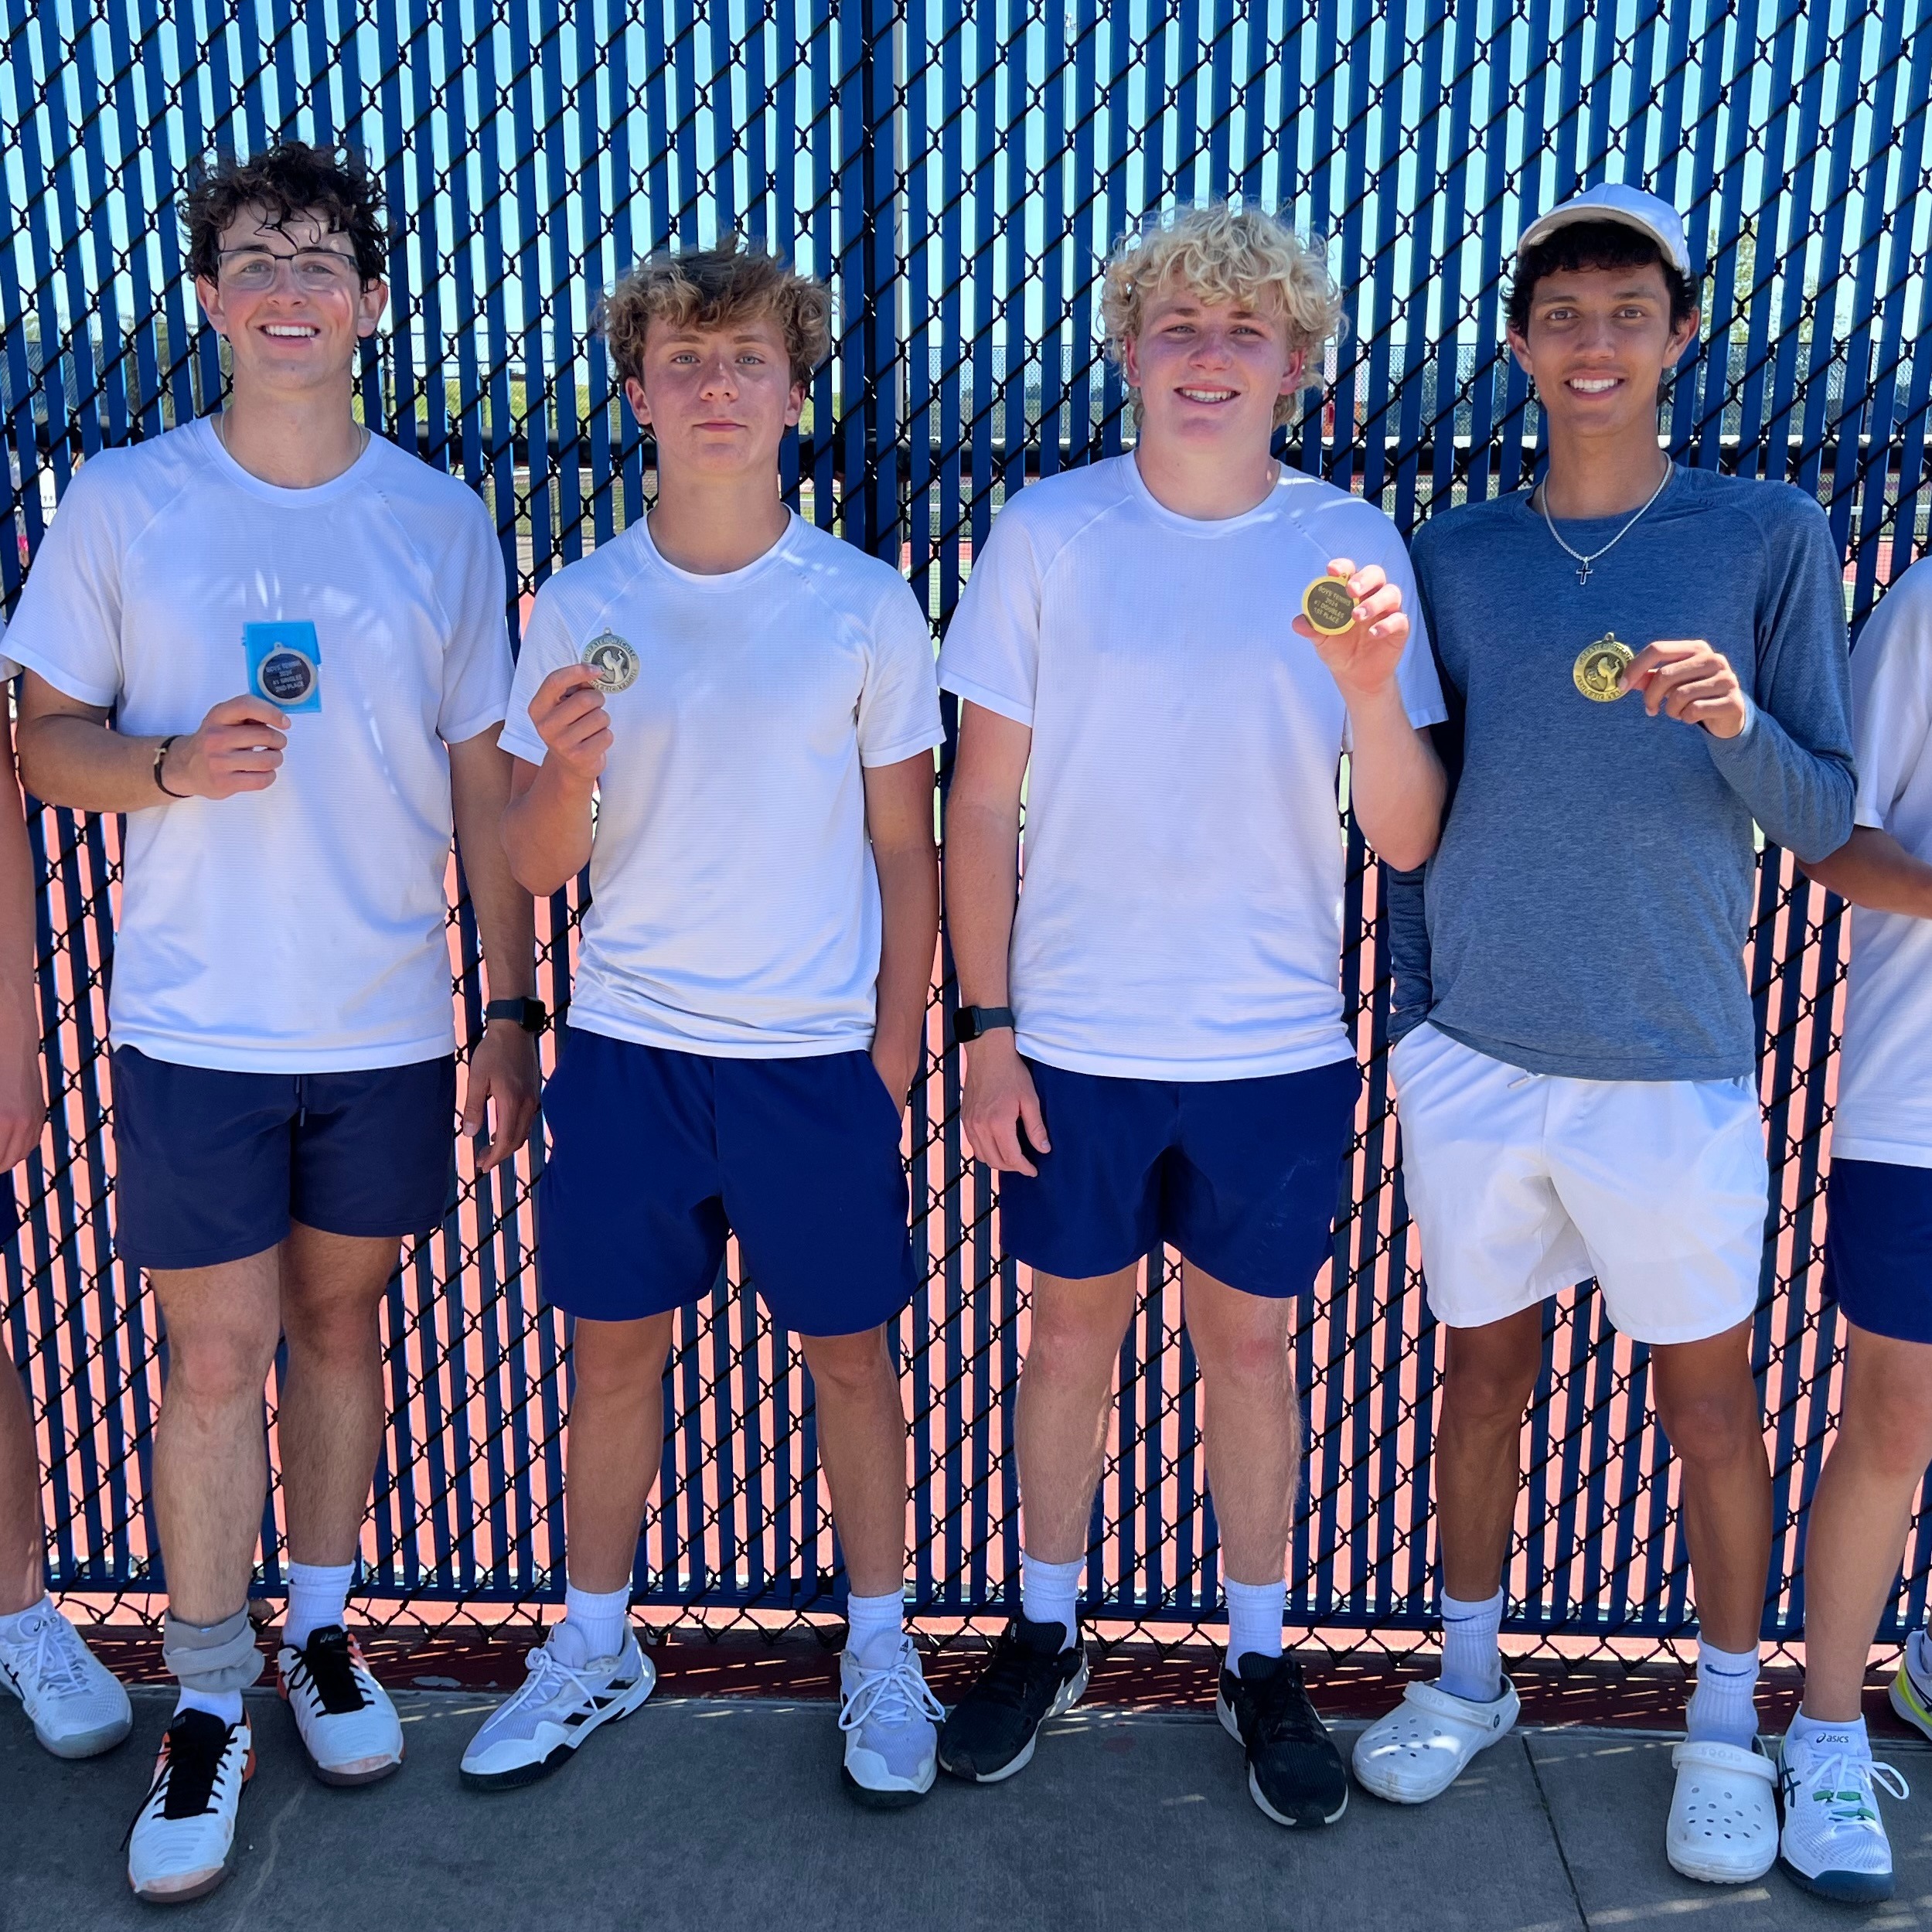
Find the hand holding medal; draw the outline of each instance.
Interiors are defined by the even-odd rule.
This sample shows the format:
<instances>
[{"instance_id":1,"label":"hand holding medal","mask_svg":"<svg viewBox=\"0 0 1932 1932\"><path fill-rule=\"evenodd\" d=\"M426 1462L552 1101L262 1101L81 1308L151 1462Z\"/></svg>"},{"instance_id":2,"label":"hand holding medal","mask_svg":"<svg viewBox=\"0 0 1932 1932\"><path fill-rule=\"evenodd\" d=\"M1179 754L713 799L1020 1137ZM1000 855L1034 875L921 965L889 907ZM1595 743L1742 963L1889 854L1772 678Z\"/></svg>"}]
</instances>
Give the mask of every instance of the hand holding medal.
<instances>
[{"instance_id":1,"label":"hand holding medal","mask_svg":"<svg viewBox=\"0 0 1932 1932\"><path fill-rule=\"evenodd\" d=\"M1612 632L1584 648L1573 665L1573 679L1581 694L1596 703L1610 703L1631 692L1641 693L1649 716L1662 715L1702 727L1719 739L1736 738L1750 721L1750 704L1729 661L1705 639L1659 640L1635 653Z\"/></svg>"},{"instance_id":2,"label":"hand holding medal","mask_svg":"<svg viewBox=\"0 0 1932 1932\"><path fill-rule=\"evenodd\" d=\"M1750 721L1750 704L1730 663L1705 639L1654 641L1640 651L1623 674L1626 687L1642 695L1647 710L1652 717L1661 714L1703 727L1720 740L1736 738Z\"/></svg>"},{"instance_id":3,"label":"hand holding medal","mask_svg":"<svg viewBox=\"0 0 1932 1932\"><path fill-rule=\"evenodd\" d=\"M152 766L155 785L161 799L198 797L218 800L271 787L284 759L291 719L274 704L250 693L219 702L207 712L199 727L192 734L169 734L158 745Z\"/></svg>"},{"instance_id":4,"label":"hand holding medal","mask_svg":"<svg viewBox=\"0 0 1932 1932\"><path fill-rule=\"evenodd\" d=\"M627 689L638 676L639 660L632 646L607 630L587 644L578 662L551 672L542 682L530 704L530 723L556 762L588 787L600 779L613 736L606 707L606 694Z\"/></svg>"},{"instance_id":5,"label":"hand holding medal","mask_svg":"<svg viewBox=\"0 0 1932 1932\"><path fill-rule=\"evenodd\" d=\"M1326 575L1311 582L1303 594L1301 613L1291 621L1295 632L1311 642L1345 697L1372 697L1386 690L1394 677L1410 635L1409 618L1402 608L1402 593L1378 565L1358 568L1347 559L1331 561Z\"/></svg>"}]
</instances>

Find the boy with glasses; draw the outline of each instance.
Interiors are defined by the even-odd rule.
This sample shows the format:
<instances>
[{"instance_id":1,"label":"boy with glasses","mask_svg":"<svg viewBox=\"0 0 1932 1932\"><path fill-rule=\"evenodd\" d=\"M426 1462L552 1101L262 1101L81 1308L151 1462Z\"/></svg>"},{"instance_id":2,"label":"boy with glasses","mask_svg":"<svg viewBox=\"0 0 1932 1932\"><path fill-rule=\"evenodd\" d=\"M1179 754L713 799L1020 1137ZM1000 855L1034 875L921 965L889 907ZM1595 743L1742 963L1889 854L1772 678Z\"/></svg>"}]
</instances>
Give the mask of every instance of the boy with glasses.
<instances>
[{"instance_id":1,"label":"boy with glasses","mask_svg":"<svg viewBox=\"0 0 1932 1932\"><path fill-rule=\"evenodd\" d=\"M496 743L510 680L501 550L475 493L360 427L352 411L357 352L387 302L380 193L359 158L291 141L201 172L183 207L197 296L232 356L233 393L223 412L86 464L66 493L29 578L7 647L26 669L19 741L29 788L52 803L127 815L125 870L111 1005L120 1252L149 1275L166 1328L169 1367L154 1449L152 1498L170 1593L163 1653L182 1694L128 1844L130 1883L144 1900L175 1903L212 1890L227 1871L253 1739L241 1695L262 1665L245 1609L266 1489L262 1392L280 1339L288 1351L277 1423L291 1562L278 1672L303 1750L323 1782L363 1784L395 1771L404 1744L394 1709L343 1630L345 1606L385 1418L377 1313L403 1239L441 1221L451 1182L456 1081L445 887L452 831L458 840L494 999L469 1068L463 1130L496 1126L479 1169L506 1160L525 1138L536 1105L530 900L512 878L497 836L509 764Z\"/></svg>"}]
</instances>

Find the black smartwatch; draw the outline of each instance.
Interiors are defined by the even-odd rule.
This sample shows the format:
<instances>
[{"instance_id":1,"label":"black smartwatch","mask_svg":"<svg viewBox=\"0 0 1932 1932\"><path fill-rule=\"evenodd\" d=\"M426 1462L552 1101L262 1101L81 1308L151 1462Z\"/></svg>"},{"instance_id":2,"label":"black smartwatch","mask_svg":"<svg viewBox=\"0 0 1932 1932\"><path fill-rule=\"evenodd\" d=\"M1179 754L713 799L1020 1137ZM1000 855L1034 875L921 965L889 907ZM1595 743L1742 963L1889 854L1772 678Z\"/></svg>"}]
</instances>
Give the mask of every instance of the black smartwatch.
<instances>
[{"instance_id":1,"label":"black smartwatch","mask_svg":"<svg viewBox=\"0 0 1932 1932\"><path fill-rule=\"evenodd\" d=\"M487 1003L483 1013L486 1023L503 1020L511 1021L533 1035L541 1035L548 1025L549 1015L543 1002L533 997L493 1000Z\"/></svg>"},{"instance_id":2,"label":"black smartwatch","mask_svg":"<svg viewBox=\"0 0 1932 1932\"><path fill-rule=\"evenodd\" d=\"M1001 1028L1012 1029L1015 1027L1014 1015L1008 1007L962 1006L955 1011L952 1024L954 1044L961 1044L974 1041L989 1031Z\"/></svg>"}]
</instances>

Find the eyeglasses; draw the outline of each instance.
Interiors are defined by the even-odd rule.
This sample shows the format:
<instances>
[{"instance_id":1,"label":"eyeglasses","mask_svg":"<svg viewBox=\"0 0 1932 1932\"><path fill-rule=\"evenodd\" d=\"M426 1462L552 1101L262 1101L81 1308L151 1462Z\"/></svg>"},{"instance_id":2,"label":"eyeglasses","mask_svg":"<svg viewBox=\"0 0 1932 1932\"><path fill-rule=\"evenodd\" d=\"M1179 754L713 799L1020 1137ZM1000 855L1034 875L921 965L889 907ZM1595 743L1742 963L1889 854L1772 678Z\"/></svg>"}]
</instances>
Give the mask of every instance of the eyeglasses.
<instances>
[{"instance_id":1,"label":"eyeglasses","mask_svg":"<svg viewBox=\"0 0 1932 1932\"><path fill-rule=\"evenodd\" d=\"M290 264L292 282L299 292L319 295L360 288L363 279L352 254L315 247L284 254L261 247L224 251L220 257L220 279L226 286L245 292L264 292L274 286L283 264Z\"/></svg>"}]
</instances>

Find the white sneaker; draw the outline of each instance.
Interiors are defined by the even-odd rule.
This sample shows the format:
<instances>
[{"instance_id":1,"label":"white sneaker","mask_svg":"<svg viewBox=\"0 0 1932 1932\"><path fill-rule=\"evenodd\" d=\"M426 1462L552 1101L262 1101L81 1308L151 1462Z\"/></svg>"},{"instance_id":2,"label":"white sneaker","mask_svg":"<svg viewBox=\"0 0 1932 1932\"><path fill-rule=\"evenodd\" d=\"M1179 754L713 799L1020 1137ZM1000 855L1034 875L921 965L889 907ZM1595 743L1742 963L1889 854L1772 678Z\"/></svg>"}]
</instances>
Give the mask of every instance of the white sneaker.
<instances>
[{"instance_id":1,"label":"white sneaker","mask_svg":"<svg viewBox=\"0 0 1932 1932\"><path fill-rule=\"evenodd\" d=\"M843 1782L854 1800L871 1809L894 1809L915 1804L932 1789L936 1774L938 1729L946 1711L926 1685L918 1653L908 1636L901 1635L898 1649L877 1668L864 1667L849 1647L841 1653L840 1729L845 1739Z\"/></svg>"},{"instance_id":2,"label":"white sneaker","mask_svg":"<svg viewBox=\"0 0 1932 1932\"><path fill-rule=\"evenodd\" d=\"M1869 1903L1889 1899L1894 1889L1891 1851L1872 1791L1876 1783L1902 1801L1910 1796L1906 1781L1895 1767L1837 1749L1808 1752L1793 1749L1788 1739L1781 1757L1779 1785L1784 1816L1780 1849L1785 1863L1801 1886L1837 1902Z\"/></svg>"},{"instance_id":3,"label":"white sneaker","mask_svg":"<svg viewBox=\"0 0 1932 1932\"><path fill-rule=\"evenodd\" d=\"M48 1597L18 1623L12 1641L0 1640L0 1684L22 1701L41 1746L58 1757L80 1760L103 1753L126 1739L133 1724L131 1704L124 1687L94 1655L74 1628Z\"/></svg>"},{"instance_id":4,"label":"white sneaker","mask_svg":"<svg viewBox=\"0 0 1932 1932\"><path fill-rule=\"evenodd\" d=\"M1353 1774L1365 1789L1388 1801L1412 1804L1427 1802L1446 1791L1477 1753L1508 1734L1518 1716L1521 1700L1506 1679L1501 1695L1494 1700L1477 1701L1456 1696L1433 1683L1412 1682L1406 1687L1402 1704L1359 1735L1352 1753Z\"/></svg>"},{"instance_id":5,"label":"white sneaker","mask_svg":"<svg viewBox=\"0 0 1932 1932\"><path fill-rule=\"evenodd\" d=\"M153 1782L128 1835L128 1878L136 1896L155 1903L184 1903L203 1897L216 1888L227 1875L240 1795L254 1770L250 1728L246 1719L232 1726L202 1710L178 1712L165 1734Z\"/></svg>"},{"instance_id":6,"label":"white sneaker","mask_svg":"<svg viewBox=\"0 0 1932 1932\"><path fill-rule=\"evenodd\" d=\"M1671 1761L1678 1773L1667 1828L1666 1850L1670 1865L1682 1875L1706 1883L1733 1884L1753 1881L1768 1871L1779 1852L1774 1767L1756 1742L1750 1750L1712 1741L1686 1740L1674 1748Z\"/></svg>"},{"instance_id":7,"label":"white sneaker","mask_svg":"<svg viewBox=\"0 0 1932 1932\"><path fill-rule=\"evenodd\" d=\"M460 1763L461 1780L473 1788L493 1790L527 1784L561 1768L588 1736L601 1725L625 1717L646 1701L655 1685L655 1668L627 1626L623 1650L614 1656L572 1663L558 1649L564 1627L559 1625L544 1644L526 1653L526 1682L489 1718L472 1739Z\"/></svg>"},{"instance_id":8,"label":"white sneaker","mask_svg":"<svg viewBox=\"0 0 1932 1932\"><path fill-rule=\"evenodd\" d=\"M369 1672L359 1648L339 1625L317 1628L301 1649L285 1643L278 1647L277 1662L281 1695L288 1703L314 1775L325 1785L356 1786L380 1781L399 1769L405 1751L400 1719L387 1694Z\"/></svg>"},{"instance_id":9,"label":"white sneaker","mask_svg":"<svg viewBox=\"0 0 1932 1932\"><path fill-rule=\"evenodd\" d=\"M1915 1675L1911 1664L1914 1657L1923 1660L1927 1635L1923 1630L1914 1632L1897 1668L1889 1692L1889 1701L1895 1713L1927 1736L1932 1738L1932 1702L1920 1687L1920 1676Z\"/></svg>"}]
</instances>

